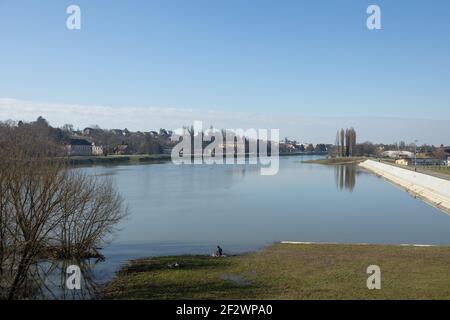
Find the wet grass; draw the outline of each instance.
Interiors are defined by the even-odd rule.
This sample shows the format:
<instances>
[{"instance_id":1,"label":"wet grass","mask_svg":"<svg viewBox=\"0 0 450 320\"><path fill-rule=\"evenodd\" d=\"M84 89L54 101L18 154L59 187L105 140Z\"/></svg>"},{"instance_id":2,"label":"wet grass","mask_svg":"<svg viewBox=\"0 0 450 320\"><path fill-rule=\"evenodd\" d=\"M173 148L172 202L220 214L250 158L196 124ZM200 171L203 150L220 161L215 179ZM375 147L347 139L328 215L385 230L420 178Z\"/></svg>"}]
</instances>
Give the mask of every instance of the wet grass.
<instances>
[{"instance_id":1,"label":"wet grass","mask_svg":"<svg viewBox=\"0 0 450 320\"><path fill-rule=\"evenodd\" d=\"M105 298L110 299L450 299L450 247L422 247L379 245L336 245L320 244L316 245L284 244L276 244L260 252L230 257L216 258L205 256L176 256L137 260L132 262L121 270L105 291ZM381 290L368 290L366 284L368 275L366 271L367 267L374 264L381 268ZM174 263L179 263L179 267L168 267Z\"/></svg>"}]
</instances>

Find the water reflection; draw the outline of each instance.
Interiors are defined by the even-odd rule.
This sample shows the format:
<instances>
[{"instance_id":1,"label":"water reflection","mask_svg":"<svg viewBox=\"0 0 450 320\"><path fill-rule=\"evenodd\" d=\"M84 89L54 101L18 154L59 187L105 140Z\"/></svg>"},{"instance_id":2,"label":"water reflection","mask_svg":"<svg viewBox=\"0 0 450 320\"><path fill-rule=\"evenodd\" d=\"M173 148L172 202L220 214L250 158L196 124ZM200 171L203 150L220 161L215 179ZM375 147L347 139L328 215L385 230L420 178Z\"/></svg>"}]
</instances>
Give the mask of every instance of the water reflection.
<instances>
[{"instance_id":1,"label":"water reflection","mask_svg":"<svg viewBox=\"0 0 450 320\"><path fill-rule=\"evenodd\" d=\"M356 172L357 170L356 165L336 165L334 169L336 187L340 190L346 190L350 192L353 192L356 182Z\"/></svg>"},{"instance_id":2,"label":"water reflection","mask_svg":"<svg viewBox=\"0 0 450 320\"><path fill-rule=\"evenodd\" d=\"M25 274L26 279L20 289L20 291L15 297L19 299L51 299L74 300L93 299L98 298L104 284L94 278L94 270L96 266L100 261L96 259L87 259L82 261L52 261L54 260L41 261L30 266L29 271ZM65 272L70 265L75 265L79 267L81 272L81 287L79 290L75 289L67 289L66 282L70 275Z\"/></svg>"}]
</instances>

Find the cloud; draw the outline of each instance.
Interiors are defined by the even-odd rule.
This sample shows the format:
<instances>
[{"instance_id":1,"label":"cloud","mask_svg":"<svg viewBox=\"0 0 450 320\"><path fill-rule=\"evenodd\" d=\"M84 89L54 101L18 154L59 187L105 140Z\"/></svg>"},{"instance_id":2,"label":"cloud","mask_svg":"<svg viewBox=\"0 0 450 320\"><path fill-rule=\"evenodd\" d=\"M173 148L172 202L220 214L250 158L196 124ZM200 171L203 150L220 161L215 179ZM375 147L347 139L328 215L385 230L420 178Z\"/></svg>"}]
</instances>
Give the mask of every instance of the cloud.
<instances>
[{"instance_id":1,"label":"cloud","mask_svg":"<svg viewBox=\"0 0 450 320\"><path fill-rule=\"evenodd\" d=\"M420 144L425 143L438 145L443 144L450 145L450 120L411 119L360 117L347 118L331 117L303 117L299 115L283 115L279 114L271 115L240 112L232 112L196 109L145 107L122 106L124 107L97 106L57 103L38 102L7 98L0 98L0 120L4 121L9 119L31 121L40 116L44 117L54 126L61 126L67 123L73 124L75 128L83 128L96 124L103 128L127 128L133 131L147 131L161 128L174 129L191 124L195 121L202 121L205 128L212 125L218 128L247 128L279 129L282 137L286 136L304 142L313 142L334 143L336 131L342 127L355 127L358 134L358 141L368 141L389 143L402 140L409 142L418 140Z\"/></svg>"}]
</instances>

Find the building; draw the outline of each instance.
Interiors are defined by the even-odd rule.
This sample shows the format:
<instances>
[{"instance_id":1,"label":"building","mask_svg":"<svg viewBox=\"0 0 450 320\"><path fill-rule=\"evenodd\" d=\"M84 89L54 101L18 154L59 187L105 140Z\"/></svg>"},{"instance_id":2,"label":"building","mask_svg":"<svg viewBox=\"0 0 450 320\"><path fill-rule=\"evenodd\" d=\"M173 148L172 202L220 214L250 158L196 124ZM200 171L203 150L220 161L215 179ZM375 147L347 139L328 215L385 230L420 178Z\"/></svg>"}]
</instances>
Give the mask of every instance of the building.
<instances>
[{"instance_id":1,"label":"building","mask_svg":"<svg viewBox=\"0 0 450 320\"><path fill-rule=\"evenodd\" d=\"M313 152L315 149L313 144L311 143L302 143L302 149L307 152Z\"/></svg>"},{"instance_id":2,"label":"building","mask_svg":"<svg viewBox=\"0 0 450 320\"><path fill-rule=\"evenodd\" d=\"M419 166L438 166L442 165L443 162L442 159L428 158L417 158L416 162L417 161L416 165Z\"/></svg>"},{"instance_id":3,"label":"building","mask_svg":"<svg viewBox=\"0 0 450 320\"><path fill-rule=\"evenodd\" d=\"M412 164L414 162L410 159L404 158L403 159L399 159L395 160L395 163L401 165L408 166Z\"/></svg>"},{"instance_id":4,"label":"building","mask_svg":"<svg viewBox=\"0 0 450 320\"><path fill-rule=\"evenodd\" d=\"M85 128L82 132L83 135L88 136L89 136L101 133L102 131L102 129L96 128L91 128L87 127L89 128Z\"/></svg>"},{"instance_id":5,"label":"building","mask_svg":"<svg viewBox=\"0 0 450 320\"><path fill-rule=\"evenodd\" d=\"M106 155L105 148L103 146L99 146L94 143L92 143L92 155L97 156L104 156Z\"/></svg>"},{"instance_id":6,"label":"building","mask_svg":"<svg viewBox=\"0 0 450 320\"><path fill-rule=\"evenodd\" d=\"M130 154L130 149L128 145L129 144L120 144L122 145L118 145L115 149L114 147L114 153L117 155L125 155Z\"/></svg>"},{"instance_id":7,"label":"building","mask_svg":"<svg viewBox=\"0 0 450 320\"><path fill-rule=\"evenodd\" d=\"M390 150L392 151L384 151L382 154L383 157L396 158L412 158L414 157L414 153L413 152L405 151L394 151Z\"/></svg>"},{"instance_id":8,"label":"building","mask_svg":"<svg viewBox=\"0 0 450 320\"><path fill-rule=\"evenodd\" d=\"M408 166L410 165L414 165L415 161L417 166L437 166L442 165L442 160L431 158L416 158L418 159L411 158L413 159L408 158L405 158L401 159L397 159L395 162L396 164Z\"/></svg>"},{"instance_id":9,"label":"building","mask_svg":"<svg viewBox=\"0 0 450 320\"><path fill-rule=\"evenodd\" d=\"M88 141L84 139L76 138L72 138L66 146L68 156L91 156L92 154L92 144Z\"/></svg>"}]
</instances>

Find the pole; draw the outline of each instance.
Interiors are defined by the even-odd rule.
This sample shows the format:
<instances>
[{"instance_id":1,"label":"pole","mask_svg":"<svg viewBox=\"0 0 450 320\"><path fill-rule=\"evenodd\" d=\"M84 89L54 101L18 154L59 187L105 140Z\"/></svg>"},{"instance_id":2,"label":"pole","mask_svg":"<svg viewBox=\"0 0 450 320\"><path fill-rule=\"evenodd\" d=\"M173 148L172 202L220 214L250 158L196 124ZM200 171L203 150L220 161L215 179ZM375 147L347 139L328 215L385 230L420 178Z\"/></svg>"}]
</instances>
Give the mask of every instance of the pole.
<instances>
[{"instance_id":1,"label":"pole","mask_svg":"<svg viewBox=\"0 0 450 320\"><path fill-rule=\"evenodd\" d=\"M416 153L417 147L417 140L414 140L414 147L415 145L414 152L414 158L415 172L417 169L417 151Z\"/></svg>"}]
</instances>

